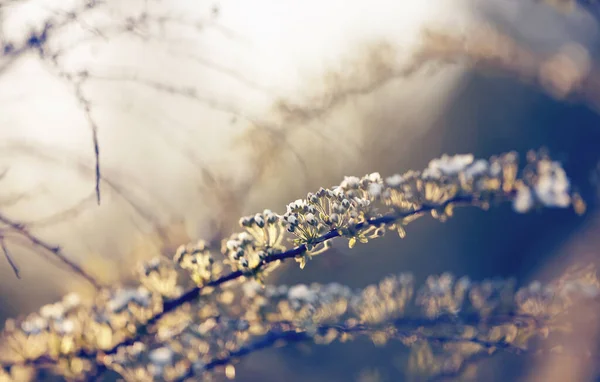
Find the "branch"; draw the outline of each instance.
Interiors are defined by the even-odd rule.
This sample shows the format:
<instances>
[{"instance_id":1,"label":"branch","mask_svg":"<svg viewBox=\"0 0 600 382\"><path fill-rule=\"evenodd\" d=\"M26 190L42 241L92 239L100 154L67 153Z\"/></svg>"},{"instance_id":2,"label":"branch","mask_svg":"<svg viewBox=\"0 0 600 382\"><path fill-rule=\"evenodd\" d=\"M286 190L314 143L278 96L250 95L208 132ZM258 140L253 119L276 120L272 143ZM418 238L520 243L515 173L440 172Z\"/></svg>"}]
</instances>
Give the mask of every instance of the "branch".
<instances>
[{"instance_id":1,"label":"branch","mask_svg":"<svg viewBox=\"0 0 600 382\"><path fill-rule=\"evenodd\" d=\"M15 273L15 275L18 279L22 278L20 276L19 270L15 263L13 261L7 247L3 237L0 237L0 245L5 256L14 273Z\"/></svg>"},{"instance_id":2,"label":"branch","mask_svg":"<svg viewBox=\"0 0 600 382\"><path fill-rule=\"evenodd\" d=\"M51 253L65 265L77 274L88 281L97 290L101 289L102 285L92 276L77 264L70 260L62 251L60 247L52 245L40 239L29 232L24 225L12 220L0 213L0 222L10 227L13 231L26 239L32 245L43 249Z\"/></svg>"},{"instance_id":3,"label":"branch","mask_svg":"<svg viewBox=\"0 0 600 382\"><path fill-rule=\"evenodd\" d=\"M447 333L421 332L423 328L434 330L437 324L457 330L468 325L484 328L509 327L506 335L516 339L516 332L545 328L556 319L556 315L574 303L573 291L592 299L598 296L598 288L592 279L584 277L567 278L546 290L536 286L522 289L515 294L510 283L477 285L463 279L454 282L453 276L430 277L416 295L414 302L420 313L415 319L405 316L406 305L413 300L412 277L385 278L378 286L370 286L357 294L340 286L308 288L304 286L257 290L250 283L259 281L283 261L294 258L303 268L309 258L327 250L329 241L340 236L349 238L349 246L382 236L387 229L396 229L402 238L405 233L403 226L427 213L442 221L452 216L453 207L466 206L488 207L492 203L512 201L515 211L525 212L536 206L581 208L575 194L570 193L568 180L559 164L542 154L529 153L527 165L519 173L516 154L510 153L476 162L470 154L432 160L423 172L412 171L384 179L377 173L362 178L346 177L340 185L330 189L322 189L288 205L284 216L268 211L239 219L244 230L223 243L222 253L228 259L216 263L203 241L194 247L181 246L170 264L160 259L143 264L140 275L141 288L117 288L103 290L96 304L90 308L80 305L72 312L73 303L66 301L44 309L43 316L33 315L21 325L25 336L55 336L63 330L64 321L82 321L69 329L72 336L82 335L87 339L80 345L63 354L22 355L26 359L18 363L4 363L3 368L8 371L12 366L56 368L63 357L78 358L92 363L91 369L99 376L109 368L123 368L120 363L130 350L137 354L136 346L170 340L184 331L190 331L180 341L190 341L199 334L202 341L211 341L210 337L217 336L216 342L197 356L210 363L224 351L235 352L244 348L255 333L246 332L249 326L239 325L245 315L258 326L276 324L293 314L295 329L310 335L324 325L345 325L364 332L376 325L410 326L418 334L440 343L448 338ZM236 280L244 293L234 311L228 306L236 296L224 286ZM177 285L178 270L187 270L195 285L183 292L184 285ZM172 358L174 351L154 349L149 357L164 366L164 360ZM189 315L192 304L202 298L198 313L202 323L191 325L196 314ZM288 250L283 244L286 232L292 234L294 246ZM168 327L170 318L177 319L180 313L183 325L177 324L178 329ZM108 330L111 335L94 337L94 330ZM203 314L206 310L220 322L211 323ZM120 318L108 327L105 320L114 315ZM472 342L489 341L478 334ZM502 347L503 341L489 339ZM128 324L120 329L118 321ZM230 296L221 300L219 293ZM244 334L236 340L238 331ZM229 340L220 336L234 336Z\"/></svg>"},{"instance_id":4,"label":"branch","mask_svg":"<svg viewBox=\"0 0 600 382\"><path fill-rule=\"evenodd\" d=\"M101 176L100 165L100 151L98 137L98 126L92 117L91 112L90 102L83 94L82 87L84 78L82 78L74 83L76 97L81 106L83 107L84 113L90 127L92 135L92 143L94 152L95 164L95 191L97 203L99 206L101 202L100 187Z\"/></svg>"},{"instance_id":5,"label":"branch","mask_svg":"<svg viewBox=\"0 0 600 382\"><path fill-rule=\"evenodd\" d=\"M202 291L221 286L227 283L244 277L248 273L238 270L225 275L204 285L192 288L176 298L164 301L162 310L147 320L144 324L140 325L132 336L118 343L106 350L89 351L82 349L73 356L98 360L98 366L102 369L102 358L116 354L120 348L132 345L150 333L148 329L166 315L187 303L192 302L198 299ZM463 198L454 198L441 205L424 206L417 210L405 213L394 213L360 223L357 228L387 224L402 218L413 216L436 209L451 203L465 202L469 199ZM298 257L307 251L306 245L300 245L290 250L268 258L253 270L258 271L269 264ZM56 360L41 357L36 359L28 360L22 363L10 364L3 364L3 368L7 370L12 366L18 365L23 366L48 367L56 362ZM332 230L317 239L319 244L340 236L340 232ZM0 215L0 221L6 222L5 218ZM49 251L54 248L44 244ZM18 227L17 223L11 223Z\"/></svg>"},{"instance_id":6,"label":"branch","mask_svg":"<svg viewBox=\"0 0 600 382\"><path fill-rule=\"evenodd\" d=\"M305 331L299 331L284 322L276 325L265 335L250 344L230 353L226 356L207 363L201 370L209 371L221 366L232 364L236 360L255 352L275 346L279 342L289 343L309 342L315 339ZM411 331L399 331L393 334L394 339L406 342L424 341L441 345L456 344L476 344L487 351L476 353L482 359L489 355L488 351L499 349L508 352L518 354L532 354L533 352L502 341L488 341L475 338L462 338L454 336L437 336L424 334L415 330ZM387 328L368 326L349 327L342 325L322 325L317 330L317 335L324 336L331 330L341 333L356 335L369 335ZM463 367L471 364L475 357L465 359L457 369L434 376L429 380L435 380L462 375ZM197 370L191 368L177 380L182 382L190 378L199 376Z\"/></svg>"},{"instance_id":7,"label":"branch","mask_svg":"<svg viewBox=\"0 0 600 382\"><path fill-rule=\"evenodd\" d=\"M49 39L59 30L68 26L75 22L84 14L97 8L98 5L103 4L101 1L91 0L85 0L72 10L67 12L62 12L64 17L60 18L50 18L45 21L41 31L32 31L29 35L20 45L10 41L0 41L0 57L7 58L5 62L0 64L0 75L6 71L19 59L27 53L31 51L37 51L41 57L45 56L45 48Z\"/></svg>"},{"instance_id":8,"label":"branch","mask_svg":"<svg viewBox=\"0 0 600 382\"><path fill-rule=\"evenodd\" d=\"M566 44L557 52L551 55L536 53L489 25L484 25L466 33L459 34L437 29L426 29L423 35L422 46L413 59L412 70L418 70L428 63L460 63L481 71L493 71L497 74L508 75L525 83L534 85L556 99L576 100L596 110L600 107L600 70L593 62L590 51L580 45L573 43Z\"/></svg>"}]
</instances>

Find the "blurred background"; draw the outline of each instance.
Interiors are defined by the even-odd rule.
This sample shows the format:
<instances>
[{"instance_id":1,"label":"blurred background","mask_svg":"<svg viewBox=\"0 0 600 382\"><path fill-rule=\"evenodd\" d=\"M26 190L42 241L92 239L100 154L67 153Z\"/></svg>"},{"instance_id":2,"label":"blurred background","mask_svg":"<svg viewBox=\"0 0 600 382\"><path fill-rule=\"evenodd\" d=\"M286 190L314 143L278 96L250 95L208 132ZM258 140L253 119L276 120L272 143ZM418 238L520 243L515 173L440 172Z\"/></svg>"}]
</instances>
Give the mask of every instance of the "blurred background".
<instances>
[{"instance_id":1,"label":"blurred background","mask_svg":"<svg viewBox=\"0 0 600 382\"><path fill-rule=\"evenodd\" d=\"M92 285L56 257L62 255L105 284L128 281L138 260L172 254L179 245L202 238L215 243L237 230L238 217L268 208L281 213L289 202L321 187L336 184L346 175L361 175L376 171L384 175L424 168L430 160L443 154L470 153L483 158L515 149L523 159L528 150L544 147L562 163L589 207L583 217L569 210L545 210L518 216L506 205L491 211L461 210L447 224L423 218L410 226L405 240L392 235L349 251L341 241L329 255L312 260L302 272L292 263L270 278L273 283L339 282L361 288L393 273L411 271L421 283L427 275L448 271L476 279L513 276L521 283L555 277L573 263L598 263L600 217L597 211L600 151L600 93L598 9L594 2L511 0L452 0L399 2L387 0L270 1L52 0L0 0L0 237L4 255L0 261L0 320L30 312L70 291L92 294ZM273 349L251 355L241 363L237 374L240 381L410 381L404 370L408 353L399 343L377 348L365 339L353 343ZM485 361L477 380L594 381L597 366L569 360L559 362L501 356ZM596 328L586 328L586 340L597 343Z\"/></svg>"}]
</instances>

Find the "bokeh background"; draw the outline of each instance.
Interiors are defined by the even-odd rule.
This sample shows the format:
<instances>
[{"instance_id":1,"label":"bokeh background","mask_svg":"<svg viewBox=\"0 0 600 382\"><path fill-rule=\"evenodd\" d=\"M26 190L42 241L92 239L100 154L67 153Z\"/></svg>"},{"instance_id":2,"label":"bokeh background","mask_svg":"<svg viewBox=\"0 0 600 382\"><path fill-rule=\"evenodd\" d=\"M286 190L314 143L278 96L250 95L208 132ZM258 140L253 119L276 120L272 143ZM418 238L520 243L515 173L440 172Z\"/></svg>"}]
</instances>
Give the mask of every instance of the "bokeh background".
<instances>
[{"instance_id":1,"label":"bokeh background","mask_svg":"<svg viewBox=\"0 0 600 382\"><path fill-rule=\"evenodd\" d=\"M383 176L425 167L430 159L445 154L470 153L483 158L515 149L523 159L528 150L544 147L564 166L589 207L584 217L567 210L544 210L518 216L506 205L490 211L460 210L447 224L423 218L409 227L406 239L391 236L348 251L340 241L328 255L313 259L302 272L292 263L270 278L273 283L339 282L361 288L391 273L412 271L420 282L428 275L448 271L473 278L514 277L521 283L558 276L572 263L598 263L600 220L597 211L600 151L600 92L598 10L592 2L509 0L372 1L260 0L185 1L137 0L6 0L0 1L0 180L0 215L18 223L105 283L129 282L138 260L172 254L177 246L202 238L216 243L236 230L238 217L267 208L282 213L286 204L321 186L337 184L343 177L379 171ZM251 355L242 362L237 373L239 381L410 381L404 370L408 353L399 343L377 348L366 339L354 343L272 349ZM0 321L33 311L69 291L92 294L90 285L43 248L4 224L0 228L0 236L19 271L19 279L7 261L0 259ZM591 381L598 370L586 363L497 356L483 363L478 380ZM95 185L94 135L99 149L101 202L98 206ZM587 341L597 341L597 328L587 328Z\"/></svg>"}]
</instances>

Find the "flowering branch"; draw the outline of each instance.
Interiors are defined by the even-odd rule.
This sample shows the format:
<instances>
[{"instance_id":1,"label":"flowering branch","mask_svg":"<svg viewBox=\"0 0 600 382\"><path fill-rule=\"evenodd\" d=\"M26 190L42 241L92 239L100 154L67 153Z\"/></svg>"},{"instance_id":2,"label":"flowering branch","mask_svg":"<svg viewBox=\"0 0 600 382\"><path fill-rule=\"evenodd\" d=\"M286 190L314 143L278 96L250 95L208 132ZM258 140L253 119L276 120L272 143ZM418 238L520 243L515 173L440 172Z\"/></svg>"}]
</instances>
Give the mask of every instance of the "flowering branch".
<instances>
[{"instance_id":1,"label":"flowering branch","mask_svg":"<svg viewBox=\"0 0 600 382\"><path fill-rule=\"evenodd\" d=\"M577 212L583 212L583 202L570 189L570 184L561 166L542 153L530 153L527 164L519 171L516 154L510 153L488 160L476 160L470 155L446 156L432 161L424 171L392 176L384 179L377 173L360 178L346 177L339 186L320 190L288 205L286 214L278 215L269 210L239 219L244 230L223 241L219 260L201 240L197 245L180 247L171 262L156 258L139 268L140 288L103 288L91 306L83 305L74 294L55 304L48 305L19 323L11 320L5 326L6 343L12 347L12 360L1 363L4 372L12 375L19 369L33 373L45 369L66 377L98 376L109 368L128 380L181 380L196 375L206 376L225 363L228 376L234 360L256 350L270 346L279 339L294 342L310 339L318 343L328 343L336 339L347 340L358 334L368 335L378 345L394 338L427 352L431 345L441 347L433 357L440 362L420 371L431 377L456 371L481 352L498 348L518 352L525 348L531 338L554 329L566 310L581 301L597 301L599 283L589 270L566 276L545 287L535 283L518 291L510 281L473 283L465 277L455 281L451 275L431 276L416 293L412 276L406 274L384 279L379 284L356 291L338 284L287 287L263 286L265 277L284 260L295 258L302 269L312 257L326 252L332 239L344 236L352 249L357 242L366 243L392 229L404 238L406 225L427 213L442 222L452 216L455 206L489 207L493 203L511 201L516 212L525 212L535 207L574 207ZM188 273L183 282L177 282L183 272Z\"/></svg>"}]
</instances>

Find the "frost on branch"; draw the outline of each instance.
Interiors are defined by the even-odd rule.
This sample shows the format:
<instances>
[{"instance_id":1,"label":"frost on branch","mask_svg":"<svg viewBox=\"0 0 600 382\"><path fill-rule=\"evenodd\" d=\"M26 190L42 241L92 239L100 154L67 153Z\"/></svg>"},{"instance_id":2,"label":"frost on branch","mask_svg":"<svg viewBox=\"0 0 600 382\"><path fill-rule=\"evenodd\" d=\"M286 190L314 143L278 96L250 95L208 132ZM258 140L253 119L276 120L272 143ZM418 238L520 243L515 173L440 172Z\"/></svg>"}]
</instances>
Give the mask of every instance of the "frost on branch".
<instances>
[{"instance_id":1,"label":"frost on branch","mask_svg":"<svg viewBox=\"0 0 600 382\"><path fill-rule=\"evenodd\" d=\"M515 210L523 213L535 207L566 207L573 204L579 213L583 207L578 196L570 192L570 184L560 165L541 153L531 153L526 164L519 169L516 153L509 153L486 160L474 160L472 155L445 156L431 161L425 170L384 177L376 173L361 177L346 177L340 185L320 190L288 205L283 216L268 210L240 219L241 232L230 235L220 249L208 248L203 241L179 248L171 261L157 259L143 264L138 271L140 286L117 286L101 290L93 301L83 302L71 295L24 318L7 321L3 335L2 378L10 380L34 379L48 374L81 380L111 370L129 381L207 379L223 374L231 378L235 373L234 363L247 354L280 343L310 341L322 344L367 336L378 346L395 339L426 353L431 361L425 371L410 362L409 367L429 376L458 374L470 361L498 351L529 352L530 339L564 326L563 314L580 302L597 303L599 291L596 276L590 268L573 272L550 284L534 283L519 290L511 280L475 282L448 274L430 277L418 286L410 273L387 277L377 284L358 290L338 284L284 286L265 285L265 276L286 259L296 259L302 268L312 256L326 252L332 239L339 237L347 238L350 247L381 236L391 228L404 237L406 224L428 213L442 222L452 216L455 207L474 206L485 208L500 202L511 201Z\"/></svg>"}]
</instances>

